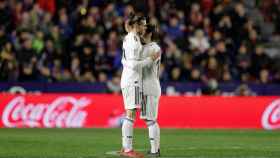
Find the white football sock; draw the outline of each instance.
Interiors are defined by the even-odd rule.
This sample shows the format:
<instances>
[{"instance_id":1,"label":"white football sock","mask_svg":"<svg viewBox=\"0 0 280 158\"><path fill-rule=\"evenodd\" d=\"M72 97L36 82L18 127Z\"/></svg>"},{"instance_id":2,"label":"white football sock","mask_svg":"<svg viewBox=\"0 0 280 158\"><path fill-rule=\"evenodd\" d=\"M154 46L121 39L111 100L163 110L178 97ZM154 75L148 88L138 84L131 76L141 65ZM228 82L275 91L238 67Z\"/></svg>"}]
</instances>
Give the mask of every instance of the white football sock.
<instances>
[{"instance_id":1,"label":"white football sock","mask_svg":"<svg viewBox=\"0 0 280 158\"><path fill-rule=\"evenodd\" d=\"M133 129L134 121L130 119L126 118L125 118L123 122L122 129L122 142L123 150L124 148L125 152L127 152L133 149L132 145L133 137Z\"/></svg>"},{"instance_id":2,"label":"white football sock","mask_svg":"<svg viewBox=\"0 0 280 158\"><path fill-rule=\"evenodd\" d=\"M153 121L149 121L147 122L149 133L149 135L151 147L151 153L155 153L158 152L159 146L159 140L160 136L159 138L160 131L158 123Z\"/></svg>"},{"instance_id":3,"label":"white football sock","mask_svg":"<svg viewBox=\"0 0 280 158\"><path fill-rule=\"evenodd\" d=\"M156 139L157 137L156 141L157 145L156 143L156 149L159 150L160 148L160 128L158 124L159 123L156 123L158 131L157 129L157 135Z\"/></svg>"}]
</instances>

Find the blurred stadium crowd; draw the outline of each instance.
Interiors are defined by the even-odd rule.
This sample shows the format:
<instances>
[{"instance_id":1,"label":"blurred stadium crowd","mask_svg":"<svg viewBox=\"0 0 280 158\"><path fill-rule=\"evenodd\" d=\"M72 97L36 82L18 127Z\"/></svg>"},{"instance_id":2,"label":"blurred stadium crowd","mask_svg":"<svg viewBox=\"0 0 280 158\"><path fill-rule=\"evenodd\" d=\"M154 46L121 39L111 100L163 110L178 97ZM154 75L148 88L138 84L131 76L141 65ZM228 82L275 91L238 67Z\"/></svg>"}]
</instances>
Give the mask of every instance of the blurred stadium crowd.
<instances>
[{"instance_id":1,"label":"blurred stadium crowd","mask_svg":"<svg viewBox=\"0 0 280 158\"><path fill-rule=\"evenodd\" d=\"M131 11L141 11L150 17L149 21L159 26L159 41L163 54L160 77L161 81L198 82L205 82L212 78L219 82L262 83L280 83L280 60L270 55L266 45L279 40L280 30L280 0L245 0L241 1L227 0L190 0L186 1L174 0L167 1L163 0L134 1L124 0L117 1L87 0L0 0L0 81L64 82L72 81L85 82L105 82L110 81L113 87L119 83L122 66L121 62L122 50L122 38L125 34L123 26L126 18Z\"/></svg>"}]
</instances>

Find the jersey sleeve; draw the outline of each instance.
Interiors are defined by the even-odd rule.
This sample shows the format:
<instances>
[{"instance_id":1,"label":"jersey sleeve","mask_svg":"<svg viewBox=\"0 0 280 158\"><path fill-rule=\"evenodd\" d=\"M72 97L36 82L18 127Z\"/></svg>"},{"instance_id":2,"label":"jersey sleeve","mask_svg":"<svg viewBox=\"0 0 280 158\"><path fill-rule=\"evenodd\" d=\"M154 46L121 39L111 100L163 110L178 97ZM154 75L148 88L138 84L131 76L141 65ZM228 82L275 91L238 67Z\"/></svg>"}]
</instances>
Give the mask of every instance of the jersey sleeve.
<instances>
[{"instance_id":1,"label":"jersey sleeve","mask_svg":"<svg viewBox=\"0 0 280 158\"><path fill-rule=\"evenodd\" d=\"M134 70L137 70L144 67L150 67L152 65L153 61L151 58L152 57L148 57L143 60L122 60L123 67L124 66Z\"/></svg>"},{"instance_id":2,"label":"jersey sleeve","mask_svg":"<svg viewBox=\"0 0 280 158\"><path fill-rule=\"evenodd\" d=\"M129 60L123 61L123 65L135 70L139 69L137 68L151 67L153 63L157 63L160 59L160 57L154 61L150 58L152 57L148 57L143 60ZM156 44L154 44L153 47L153 51L149 53L153 54L156 53L161 53L161 51L160 47Z\"/></svg>"}]
</instances>

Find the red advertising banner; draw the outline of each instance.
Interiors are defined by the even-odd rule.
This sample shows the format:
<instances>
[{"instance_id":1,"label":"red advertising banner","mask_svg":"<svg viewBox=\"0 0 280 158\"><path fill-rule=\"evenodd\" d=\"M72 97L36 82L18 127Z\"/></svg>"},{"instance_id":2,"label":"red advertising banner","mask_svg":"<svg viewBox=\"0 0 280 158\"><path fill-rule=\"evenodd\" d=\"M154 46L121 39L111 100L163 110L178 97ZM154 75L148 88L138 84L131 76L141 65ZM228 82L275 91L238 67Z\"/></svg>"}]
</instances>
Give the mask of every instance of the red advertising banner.
<instances>
[{"instance_id":1,"label":"red advertising banner","mask_svg":"<svg viewBox=\"0 0 280 158\"><path fill-rule=\"evenodd\" d=\"M97 94L32 94L22 95L0 94L0 127L28 127L51 128L101 127L120 127L124 114L122 97L117 95ZM280 100L276 97L218 97L202 96L198 97L176 96L162 96L160 100L159 117L159 123L161 127L176 128L247 128L270 129L280 129ZM145 127L144 122L137 119L135 127Z\"/></svg>"}]
</instances>

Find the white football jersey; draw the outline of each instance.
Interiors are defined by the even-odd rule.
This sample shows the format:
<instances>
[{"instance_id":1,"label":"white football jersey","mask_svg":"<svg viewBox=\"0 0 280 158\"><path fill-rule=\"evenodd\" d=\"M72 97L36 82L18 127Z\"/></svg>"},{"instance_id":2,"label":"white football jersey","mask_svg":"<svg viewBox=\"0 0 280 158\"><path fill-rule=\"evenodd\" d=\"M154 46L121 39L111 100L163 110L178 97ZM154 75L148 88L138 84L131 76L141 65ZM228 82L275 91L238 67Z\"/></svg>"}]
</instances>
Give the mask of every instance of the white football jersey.
<instances>
[{"instance_id":1,"label":"white football jersey","mask_svg":"<svg viewBox=\"0 0 280 158\"><path fill-rule=\"evenodd\" d=\"M161 89L159 79L159 75L160 63L161 57L160 57L155 61L151 62L151 64L144 63L147 65L145 66L144 66L142 71L143 87L143 91L145 95L161 96ZM162 52L159 46L156 42L150 42L152 43L145 44L143 47L143 58L147 60L148 60L147 57L151 56L152 53Z\"/></svg>"},{"instance_id":2,"label":"white football jersey","mask_svg":"<svg viewBox=\"0 0 280 158\"><path fill-rule=\"evenodd\" d=\"M125 63L130 63L134 64L134 62L141 60L142 54L142 48L143 48L139 37L136 33L132 32L130 32L124 37L123 44L123 52L122 59L123 69L121 79L121 88L124 88L130 86L136 86L141 87L142 71L142 69L138 67L133 68L133 69L127 66Z\"/></svg>"}]
</instances>

